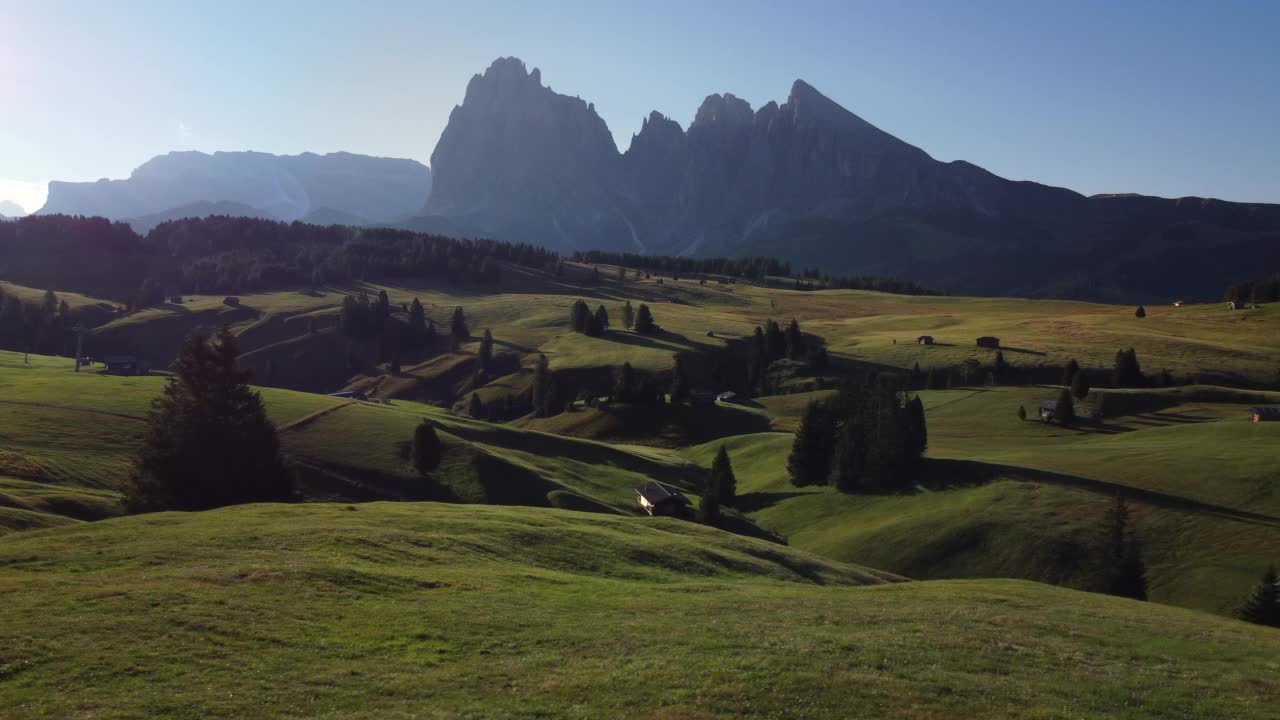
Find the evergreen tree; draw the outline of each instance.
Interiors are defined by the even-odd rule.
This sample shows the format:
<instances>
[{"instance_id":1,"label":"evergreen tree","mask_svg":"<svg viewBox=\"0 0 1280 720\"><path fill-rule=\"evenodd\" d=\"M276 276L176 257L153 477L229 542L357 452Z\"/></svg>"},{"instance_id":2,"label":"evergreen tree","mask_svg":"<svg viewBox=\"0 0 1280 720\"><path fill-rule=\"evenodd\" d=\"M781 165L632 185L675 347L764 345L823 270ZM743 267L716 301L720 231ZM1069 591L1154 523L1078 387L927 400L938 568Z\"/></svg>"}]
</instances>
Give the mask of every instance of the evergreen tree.
<instances>
[{"instance_id":1,"label":"evergreen tree","mask_svg":"<svg viewBox=\"0 0 1280 720\"><path fill-rule=\"evenodd\" d=\"M992 371L997 378L1001 378L1007 373L1008 367L1002 350L998 350L994 359Z\"/></svg>"},{"instance_id":2,"label":"evergreen tree","mask_svg":"<svg viewBox=\"0 0 1280 720\"><path fill-rule=\"evenodd\" d=\"M471 417L478 419L482 417L484 410L484 406L477 392L472 392L471 395L468 412Z\"/></svg>"},{"instance_id":3,"label":"evergreen tree","mask_svg":"<svg viewBox=\"0 0 1280 720\"><path fill-rule=\"evenodd\" d=\"M623 366L617 371L611 396L615 402L626 403L632 403L638 401L639 389L634 369L629 362L624 362Z\"/></svg>"},{"instance_id":4,"label":"evergreen tree","mask_svg":"<svg viewBox=\"0 0 1280 720\"><path fill-rule=\"evenodd\" d=\"M853 493L861 489L864 473L865 452L862 429L855 418L848 418L837 435L833 451L832 468L833 481L840 492Z\"/></svg>"},{"instance_id":5,"label":"evergreen tree","mask_svg":"<svg viewBox=\"0 0 1280 720\"><path fill-rule=\"evenodd\" d=\"M239 351L235 338L225 326L211 344L199 332L188 336L174 365L174 374L150 413L145 441L136 460L132 484L127 493L127 505L135 512L166 510L199 510L250 502L279 502L293 500L293 482L281 459L275 427L267 417L260 395L248 385L250 373L237 366Z\"/></svg>"},{"instance_id":6,"label":"evergreen tree","mask_svg":"<svg viewBox=\"0 0 1280 720\"><path fill-rule=\"evenodd\" d=\"M380 290L374 307L374 317L376 323L380 328L390 316L390 303L388 293L384 290Z\"/></svg>"},{"instance_id":7,"label":"evergreen tree","mask_svg":"<svg viewBox=\"0 0 1280 720\"><path fill-rule=\"evenodd\" d=\"M786 351L787 357L793 360L803 360L805 356L805 341L797 320L793 318L789 324L785 333Z\"/></svg>"},{"instance_id":8,"label":"evergreen tree","mask_svg":"<svg viewBox=\"0 0 1280 720\"><path fill-rule=\"evenodd\" d=\"M600 304L592 317L592 324L596 331L596 336L601 334L610 327L609 317L605 305Z\"/></svg>"},{"instance_id":9,"label":"evergreen tree","mask_svg":"<svg viewBox=\"0 0 1280 720\"><path fill-rule=\"evenodd\" d=\"M1058 396L1056 408L1054 412L1054 416L1061 424L1066 425L1071 424L1075 419L1074 401L1072 393L1070 389L1064 388Z\"/></svg>"},{"instance_id":10,"label":"evergreen tree","mask_svg":"<svg viewBox=\"0 0 1280 720\"><path fill-rule=\"evenodd\" d=\"M487 375L492 369L493 359L493 337L490 329L485 329L482 338L479 351L479 368L481 372Z\"/></svg>"},{"instance_id":11,"label":"evergreen tree","mask_svg":"<svg viewBox=\"0 0 1280 720\"><path fill-rule=\"evenodd\" d=\"M591 326L591 317L589 309L585 301L580 299L575 301L571 307L571 312L570 325L573 331L583 333L590 334Z\"/></svg>"},{"instance_id":12,"label":"evergreen tree","mask_svg":"<svg viewBox=\"0 0 1280 720\"><path fill-rule=\"evenodd\" d=\"M674 405L681 405L687 403L691 398L691 392L682 356L674 353L673 357L674 363L672 373L672 381L670 389L670 402Z\"/></svg>"},{"instance_id":13,"label":"evergreen tree","mask_svg":"<svg viewBox=\"0 0 1280 720\"><path fill-rule=\"evenodd\" d=\"M619 265L617 273L617 279L620 281L625 281L627 272L625 267Z\"/></svg>"},{"instance_id":14,"label":"evergreen tree","mask_svg":"<svg viewBox=\"0 0 1280 720\"><path fill-rule=\"evenodd\" d=\"M1116 387L1143 387L1146 383L1135 350L1131 349L1118 351L1115 358L1114 371L1114 383Z\"/></svg>"},{"instance_id":15,"label":"evergreen tree","mask_svg":"<svg viewBox=\"0 0 1280 720\"><path fill-rule=\"evenodd\" d=\"M736 498L736 478L732 469L731 462L725 446L722 444L719 449L711 467L709 483L709 487L714 488L719 505L730 506L734 505Z\"/></svg>"},{"instance_id":16,"label":"evergreen tree","mask_svg":"<svg viewBox=\"0 0 1280 720\"><path fill-rule=\"evenodd\" d=\"M1087 397L1091 389L1087 373L1088 372L1082 369L1076 373L1071 385L1072 394L1078 399L1083 400Z\"/></svg>"},{"instance_id":17,"label":"evergreen tree","mask_svg":"<svg viewBox=\"0 0 1280 720\"><path fill-rule=\"evenodd\" d=\"M1238 613L1239 619L1256 624L1280 628L1280 579L1277 575L1276 567L1272 565L1267 569L1262 578Z\"/></svg>"},{"instance_id":18,"label":"evergreen tree","mask_svg":"<svg viewBox=\"0 0 1280 720\"><path fill-rule=\"evenodd\" d=\"M553 380L549 368L549 362L545 354L540 354L536 368L532 392L534 412L537 417L546 417L552 414L553 402Z\"/></svg>"},{"instance_id":19,"label":"evergreen tree","mask_svg":"<svg viewBox=\"0 0 1280 720\"><path fill-rule=\"evenodd\" d=\"M415 429L412 444L412 451L413 465L420 475L427 476L438 467L442 457L442 450L440 441L435 428L430 422L424 419Z\"/></svg>"},{"instance_id":20,"label":"evergreen tree","mask_svg":"<svg viewBox=\"0 0 1280 720\"><path fill-rule=\"evenodd\" d=\"M792 484L799 487L825 484L830 473L831 457L834 434L827 411L820 403L811 402L807 408L796 433L788 460L788 470Z\"/></svg>"},{"instance_id":21,"label":"evergreen tree","mask_svg":"<svg viewBox=\"0 0 1280 720\"><path fill-rule=\"evenodd\" d=\"M1135 316L1138 318L1145 318L1146 314L1145 308L1140 304L1135 311Z\"/></svg>"},{"instance_id":22,"label":"evergreen tree","mask_svg":"<svg viewBox=\"0 0 1280 720\"><path fill-rule=\"evenodd\" d=\"M632 329L635 322L635 310L628 299L623 306L623 311L624 327L628 330Z\"/></svg>"},{"instance_id":23,"label":"evergreen tree","mask_svg":"<svg viewBox=\"0 0 1280 720\"><path fill-rule=\"evenodd\" d=\"M1071 386L1080 369L1078 362L1073 358L1066 364L1060 384L1067 387Z\"/></svg>"},{"instance_id":24,"label":"evergreen tree","mask_svg":"<svg viewBox=\"0 0 1280 720\"><path fill-rule=\"evenodd\" d=\"M1145 565L1141 559L1140 546L1130 527L1130 513L1126 500L1117 494L1105 519L1105 532L1101 557L1100 590L1107 594L1141 600L1147 600L1147 585Z\"/></svg>"},{"instance_id":25,"label":"evergreen tree","mask_svg":"<svg viewBox=\"0 0 1280 720\"><path fill-rule=\"evenodd\" d=\"M408 313L407 336L409 346L415 348L422 348L429 342L428 324L424 309L417 296L412 301Z\"/></svg>"},{"instance_id":26,"label":"evergreen tree","mask_svg":"<svg viewBox=\"0 0 1280 720\"><path fill-rule=\"evenodd\" d=\"M787 357L787 341L786 336L777 322L771 319L766 322L764 333L766 342L767 357L769 362Z\"/></svg>"},{"instance_id":27,"label":"evergreen tree","mask_svg":"<svg viewBox=\"0 0 1280 720\"><path fill-rule=\"evenodd\" d=\"M914 396L906 403L904 420L906 429L906 441L905 450L907 454L905 460L908 466L917 464L928 447L927 428L923 404L918 395Z\"/></svg>"},{"instance_id":28,"label":"evergreen tree","mask_svg":"<svg viewBox=\"0 0 1280 720\"><path fill-rule=\"evenodd\" d=\"M1017 416L1020 421L1025 421L1027 416L1026 410L1024 406L1020 405L1018 409Z\"/></svg>"},{"instance_id":29,"label":"evergreen tree","mask_svg":"<svg viewBox=\"0 0 1280 720\"><path fill-rule=\"evenodd\" d=\"M458 342L464 341L470 337L470 332L465 317L462 306L456 306L452 317L451 328L451 336Z\"/></svg>"},{"instance_id":30,"label":"evergreen tree","mask_svg":"<svg viewBox=\"0 0 1280 720\"><path fill-rule=\"evenodd\" d=\"M818 346L809 354L808 362L810 369L816 372L821 372L826 370L829 366L829 357L825 347Z\"/></svg>"},{"instance_id":31,"label":"evergreen tree","mask_svg":"<svg viewBox=\"0 0 1280 720\"><path fill-rule=\"evenodd\" d=\"M657 329L654 319L649 308L646 304L640 304L637 313L634 325L634 330L639 334L646 335L653 334Z\"/></svg>"}]
</instances>

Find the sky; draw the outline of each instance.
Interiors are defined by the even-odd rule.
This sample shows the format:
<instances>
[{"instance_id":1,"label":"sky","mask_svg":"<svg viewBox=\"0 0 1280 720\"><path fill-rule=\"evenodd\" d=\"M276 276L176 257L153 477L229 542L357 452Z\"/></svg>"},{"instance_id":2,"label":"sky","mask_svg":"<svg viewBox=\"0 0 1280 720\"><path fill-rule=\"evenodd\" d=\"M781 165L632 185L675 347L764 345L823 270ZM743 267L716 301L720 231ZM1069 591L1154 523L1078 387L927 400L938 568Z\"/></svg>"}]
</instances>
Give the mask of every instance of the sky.
<instances>
[{"instance_id":1,"label":"sky","mask_svg":"<svg viewBox=\"0 0 1280 720\"><path fill-rule=\"evenodd\" d=\"M254 150L281 154L340 151L430 161L431 151L471 77L502 55L520 57L557 91L592 101L624 151L645 116L655 109L687 125L706 94L731 91L757 108L770 100L784 101L793 80L801 77L852 112L943 161L966 159L1005 177L1068 187L1083 193L1133 192L1174 197L1192 195L1280 203L1280 2L1015 1L761 2L750 0L484 2L275 0L258 2L0 0L0 201L38 210L49 180L83 181L124 177L152 156L175 150Z\"/></svg>"}]
</instances>

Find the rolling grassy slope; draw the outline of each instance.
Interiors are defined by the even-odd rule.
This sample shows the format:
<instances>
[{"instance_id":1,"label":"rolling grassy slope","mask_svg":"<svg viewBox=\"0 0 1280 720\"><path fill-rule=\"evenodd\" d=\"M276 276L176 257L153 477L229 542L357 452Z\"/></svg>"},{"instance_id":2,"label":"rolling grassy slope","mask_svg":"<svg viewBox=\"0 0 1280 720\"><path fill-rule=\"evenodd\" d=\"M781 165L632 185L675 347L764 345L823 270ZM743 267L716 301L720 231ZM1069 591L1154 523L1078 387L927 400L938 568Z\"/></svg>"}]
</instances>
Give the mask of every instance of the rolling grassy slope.
<instances>
[{"instance_id":1,"label":"rolling grassy slope","mask_svg":"<svg viewBox=\"0 0 1280 720\"><path fill-rule=\"evenodd\" d=\"M389 405L352 402L320 395L262 387L267 412L279 429L283 450L299 464L306 497L332 500L423 499L547 506L549 493L568 494L615 513L635 513L634 485L656 478L695 492L702 480L701 470L681 459L655 457L601 443L496 425L455 416L432 406L398 400ZM32 525L31 512L91 520L118 514L118 501L145 429L145 420L151 401L160 394L166 380L160 377L112 377L91 372L73 373L70 360L32 356L32 366L24 366L20 355L0 352L0 508L12 509L0 523L0 531ZM446 452L443 463L431 479L422 479L409 462L409 442L414 429L425 416L439 426Z\"/></svg>"},{"instance_id":2,"label":"rolling grassy slope","mask_svg":"<svg viewBox=\"0 0 1280 720\"><path fill-rule=\"evenodd\" d=\"M0 546L0 703L7 717L425 717L846 718L852 713L891 718L1061 718L1264 718L1275 714L1280 632L1183 610L1010 581L955 581L884 584L879 573L680 522L521 508L378 503L362 505L248 506L194 514L159 514L23 533Z\"/></svg>"},{"instance_id":3,"label":"rolling grassy slope","mask_svg":"<svg viewBox=\"0 0 1280 720\"><path fill-rule=\"evenodd\" d=\"M1073 428L1016 419L1018 405L1034 409L1040 400L1057 396L1057 388L1015 387L922 392L929 424L929 469L922 481L932 489L914 495L888 497L841 494L829 488L794 488L785 469L793 435L773 433L735 437L727 442L739 481L740 507L764 527L783 534L792 545L833 558L881 567L915 577L1018 577L1079 586L1089 582L1088 550L1097 544L1107 503L1114 492L1131 498L1155 600L1223 613L1233 610L1280 548L1280 457L1273 451L1280 439L1280 424L1247 422L1244 404L1219 401L1250 398L1212 387L1146 391L1142 406L1160 409ZM812 395L761 399L761 405L776 414L773 425L790 425ZM686 452L693 462L708 464L720 443L712 442Z\"/></svg>"}]
</instances>

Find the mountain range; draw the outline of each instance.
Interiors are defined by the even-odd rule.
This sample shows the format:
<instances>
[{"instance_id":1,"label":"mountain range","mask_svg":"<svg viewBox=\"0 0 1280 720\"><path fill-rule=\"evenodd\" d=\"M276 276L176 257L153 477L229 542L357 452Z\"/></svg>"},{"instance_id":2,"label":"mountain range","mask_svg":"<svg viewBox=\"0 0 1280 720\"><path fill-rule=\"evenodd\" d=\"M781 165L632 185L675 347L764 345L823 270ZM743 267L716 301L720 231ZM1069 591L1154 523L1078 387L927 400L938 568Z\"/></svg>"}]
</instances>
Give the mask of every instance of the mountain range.
<instances>
[{"instance_id":1,"label":"mountain range","mask_svg":"<svg viewBox=\"0 0 1280 720\"><path fill-rule=\"evenodd\" d=\"M1235 203L1203 198L1167 199L1130 194L1087 197L1071 190L1002 178L966 161L942 162L858 117L799 79L784 100L756 108L730 93L708 95L687 127L655 111L648 116L624 152L591 103L544 87L540 71L515 58L501 58L469 81L462 103L454 108L427 167L415 161L351 155L177 152L151 159L124 180L51 184L43 213L98 215L129 222L141 233L168 219L213 214L232 214L328 224L390 224L455 236L482 236L539 244L562 251L594 249L676 255L768 255L833 274L889 274L958 293L1149 301L1217 297L1227 284L1280 268L1280 205Z\"/></svg>"},{"instance_id":2,"label":"mountain range","mask_svg":"<svg viewBox=\"0 0 1280 720\"><path fill-rule=\"evenodd\" d=\"M165 220L213 214L231 214L287 220L327 221L338 220L346 224L394 224L420 213L431 186L431 170L416 161L341 153L280 156L256 152L218 152L211 154L187 151L158 156L136 168L128 179L91 182L50 182L47 203L38 213L96 215L129 222L141 233Z\"/></svg>"},{"instance_id":3,"label":"mountain range","mask_svg":"<svg viewBox=\"0 0 1280 720\"><path fill-rule=\"evenodd\" d=\"M1280 265L1280 206L1197 198L1167 199L1130 195L1087 196L1065 189L1004 179L966 161L942 162L867 122L797 79L783 103L770 102L757 110L731 94L712 94L703 101L688 128L654 111L622 153L591 103L543 87L541 73L515 58L503 58L470 81L462 104L454 109L431 159L435 187L415 227L532 241L563 250L594 248L668 254L772 255L829 272L893 274L959 292L1103 298L1217 295L1230 280Z\"/></svg>"}]
</instances>

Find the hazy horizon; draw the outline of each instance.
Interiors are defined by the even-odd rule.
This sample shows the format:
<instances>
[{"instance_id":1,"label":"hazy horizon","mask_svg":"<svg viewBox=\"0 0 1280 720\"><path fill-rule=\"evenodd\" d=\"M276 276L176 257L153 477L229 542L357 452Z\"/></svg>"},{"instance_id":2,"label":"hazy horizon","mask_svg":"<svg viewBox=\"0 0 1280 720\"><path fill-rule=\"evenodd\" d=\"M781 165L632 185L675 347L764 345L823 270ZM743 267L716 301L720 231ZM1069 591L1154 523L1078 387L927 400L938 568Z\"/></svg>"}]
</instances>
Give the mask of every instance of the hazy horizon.
<instances>
[{"instance_id":1,"label":"hazy horizon","mask_svg":"<svg viewBox=\"0 0 1280 720\"><path fill-rule=\"evenodd\" d=\"M1238 201L1280 202L1280 143L1272 130L1280 99L1266 90L1280 66L1280 50L1268 38L1280 7L1231 2L1215 6L1087 3L1061 9L991 1L975 7L807 3L782 9L765 3L647 4L643 15L622 4L568 3L543 11L516 4L460 8L429 3L379 3L373 11L354 12L338 3L229 3L203 7L138 1L104 8L86 3L0 1L0 92L13 109L0 117L0 199L38 210L48 181L121 178L150 158L173 150L352 153L413 159L429 165L431 151L470 78L501 56L515 56L542 70L544 85L593 102L623 151L649 111L656 110L687 126L705 95L730 91L757 107L784 98L798 77L859 116L943 161L967 160L1005 177L1066 187L1079 192L1209 196Z\"/></svg>"}]
</instances>

